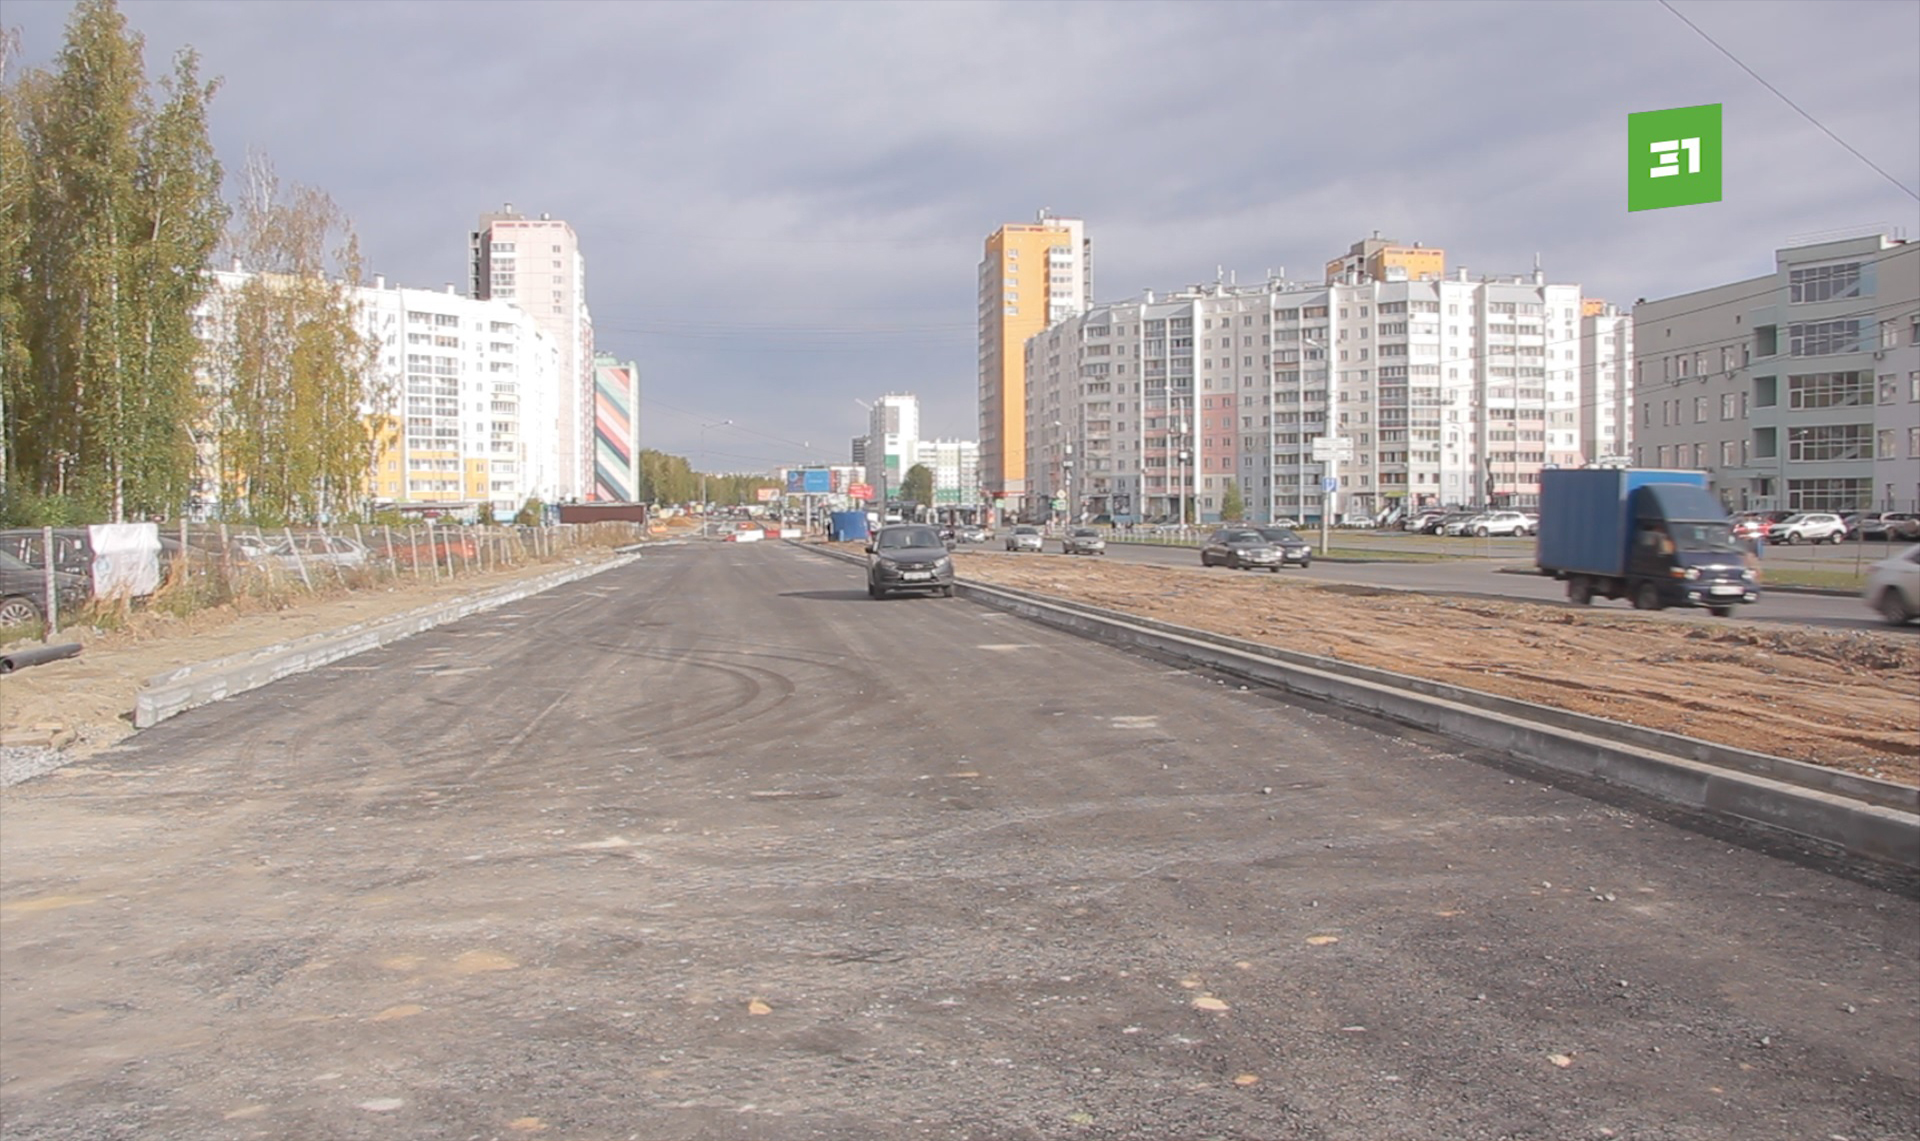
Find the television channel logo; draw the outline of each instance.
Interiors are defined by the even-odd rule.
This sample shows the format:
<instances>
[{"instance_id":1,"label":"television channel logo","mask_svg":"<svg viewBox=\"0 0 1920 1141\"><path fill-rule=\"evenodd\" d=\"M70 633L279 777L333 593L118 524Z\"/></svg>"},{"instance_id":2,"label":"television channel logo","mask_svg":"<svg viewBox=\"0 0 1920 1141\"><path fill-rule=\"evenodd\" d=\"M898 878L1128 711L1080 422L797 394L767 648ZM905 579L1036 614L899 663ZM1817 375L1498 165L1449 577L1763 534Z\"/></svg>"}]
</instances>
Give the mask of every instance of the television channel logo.
<instances>
[{"instance_id":1,"label":"television channel logo","mask_svg":"<svg viewBox=\"0 0 1920 1141\"><path fill-rule=\"evenodd\" d=\"M1628 115L1628 210L1632 212L1722 201L1722 104L1634 113Z\"/></svg>"}]
</instances>

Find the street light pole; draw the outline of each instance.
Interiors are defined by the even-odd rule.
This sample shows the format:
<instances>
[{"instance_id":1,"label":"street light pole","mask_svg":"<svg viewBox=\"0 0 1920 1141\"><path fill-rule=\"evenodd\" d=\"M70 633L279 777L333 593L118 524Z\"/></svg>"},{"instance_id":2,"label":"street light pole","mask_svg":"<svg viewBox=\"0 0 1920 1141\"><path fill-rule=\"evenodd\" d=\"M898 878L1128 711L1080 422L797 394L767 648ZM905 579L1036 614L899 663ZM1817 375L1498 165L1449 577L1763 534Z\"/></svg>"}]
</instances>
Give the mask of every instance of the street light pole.
<instances>
[{"instance_id":1,"label":"street light pole","mask_svg":"<svg viewBox=\"0 0 1920 1141\"><path fill-rule=\"evenodd\" d=\"M708 461L705 451L705 434L709 428L734 424L730 418L709 424L702 424L700 432L702 465L701 482L701 513L703 517L707 514L709 504L706 466Z\"/></svg>"}]
</instances>

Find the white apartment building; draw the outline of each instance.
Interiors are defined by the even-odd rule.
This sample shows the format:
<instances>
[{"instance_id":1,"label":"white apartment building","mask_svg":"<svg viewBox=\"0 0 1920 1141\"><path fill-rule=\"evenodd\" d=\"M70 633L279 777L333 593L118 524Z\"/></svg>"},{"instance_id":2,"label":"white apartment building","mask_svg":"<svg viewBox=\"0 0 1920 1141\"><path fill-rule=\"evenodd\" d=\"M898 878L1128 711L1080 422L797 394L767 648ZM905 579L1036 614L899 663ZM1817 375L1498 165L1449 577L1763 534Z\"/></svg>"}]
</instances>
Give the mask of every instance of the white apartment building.
<instances>
[{"instance_id":1,"label":"white apartment building","mask_svg":"<svg viewBox=\"0 0 1920 1141\"><path fill-rule=\"evenodd\" d=\"M1027 345L1029 478L1037 510L1067 497L1069 515L1148 518L1218 519L1229 482L1238 485L1248 520L1319 518L1324 478L1340 479L1336 511L1375 517L1422 504L1533 505L1543 466L1580 464L1580 287L1546 283L1542 274L1472 280L1460 274L1306 285L1275 280L1251 288L1219 284L1093 308L1034 337ZM1312 457L1313 440L1324 435L1350 439L1354 457L1332 470Z\"/></svg>"},{"instance_id":2,"label":"white apartment building","mask_svg":"<svg viewBox=\"0 0 1920 1141\"><path fill-rule=\"evenodd\" d=\"M906 474L920 459L920 414L917 396L905 393L887 393L870 404L869 429L864 454L867 482L873 487L878 501L884 503L896 496Z\"/></svg>"},{"instance_id":3,"label":"white apartment building","mask_svg":"<svg viewBox=\"0 0 1920 1141\"><path fill-rule=\"evenodd\" d=\"M1885 234L1871 233L1778 249L1770 274L1635 306L1635 464L1645 466L1691 468L1707 472L1710 488L1731 510L1920 510L1920 247Z\"/></svg>"},{"instance_id":4,"label":"white apartment building","mask_svg":"<svg viewBox=\"0 0 1920 1141\"><path fill-rule=\"evenodd\" d=\"M1588 462L1631 458L1634 421L1632 383L1633 341L1633 317L1606 302L1590 298L1583 302L1580 330L1580 370L1579 449Z\"/></svg>"},{"instance_id":5,"label":"white apartment building","mask_svg":"<svg viewBox=\"0 0 1920 1141\"><path fill-rule=\"evenodd\" d=\"M559 406L565 394L560 348L526 313L510 302L477 300L454 292L388 287L381 277L373 287L356 290L363 332L373 337L379 349L377 363L397 404L387 411L399 428L375 472L375 497L398 504L489 502L496 517L509 517L534 496L550 503L558 500L565 475L558 445Z\"/></svg>"},{"instance_id":6,"label":"white apartment building","mask_svg":"<svg viewBox=\"0 0 1920 1141\"><path fill-rule=\"evenodd\" d=\"M555 449L559 457L557 496L566 500L587 500L594 492L595 341L586 298L585 262L570 224L544 214L532 219L515 212L509 202L501 212L482 215L470 238L470 293L473 298L510 301L519 306L560 349L562 384L557 407L559 416Z\"/></svg>"},{"instance_id":7,"label":"white apartment building","mask_svg":"<svg viewBox=\"0 0 1920 1141\"><path fill-rule=\"evenodd\" d=\"M362 409L383 448L366 490L375 503L399 505L440 504L463 508L489 502L498 517L512 516L531 496L553 501L560 477L555 428L561 379L558 348L520 309L508 302L474 300L454 292L390 287L378 276L373 286L352 289L359 331L375 345L376 386L392 394L390 407ZM224 336L223 299L255 276L239 269L213 273L214 286L199 312L203 339ZM220 461L211 435L199 435L201 472L195 486L200 512L216 511ZM217 383L208 377L207 393L217 399Z\"/></svg>"},{"instance_id":8,"label":"white apartment building","mask_svg":"<svg viewBox=\"0 0 1920 1141\"><path fill-rule=\"evenodd\" d=\"M934 477L934 506L945 508L977 505L980 501L977 441L956 439L920 440L918 447L918 462L930 468Z\"/></svg>"}]
</instances>

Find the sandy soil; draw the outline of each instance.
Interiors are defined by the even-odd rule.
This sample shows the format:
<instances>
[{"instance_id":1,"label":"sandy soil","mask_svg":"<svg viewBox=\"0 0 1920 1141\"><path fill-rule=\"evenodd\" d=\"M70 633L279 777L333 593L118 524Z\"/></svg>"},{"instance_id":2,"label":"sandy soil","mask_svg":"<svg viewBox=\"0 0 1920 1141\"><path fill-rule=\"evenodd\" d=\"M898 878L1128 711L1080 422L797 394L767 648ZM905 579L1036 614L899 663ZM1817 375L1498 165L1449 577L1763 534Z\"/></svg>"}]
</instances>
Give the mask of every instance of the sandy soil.
<instances>
[{"instance_id":1,"label":"sandy soil","mask_svg":"<svg viewBox=\"0 0 1920 1141\"><path fill-rule=\"evenodd\" d=\"M1126 612L1583 713L1906 783L1920 783L1920 653L1912 638L1871 632L1839 632L1712 621L1678 622L1618 612L1596 613L1533 604L1446 598L1353 585L1316 584L1281 576L1058 559L1022 560L962 555L962 577L1059 596Z\"/></svg>"},{"instance_id":2,"label":"sandy soil","mask_svg":"<svg viewBox=\"0 0 1920 1141\"><path fill-rule=\"evenodd\" d=\"M44 729L74 757L112 745L133 732L131 716L136 694L147 679L173 668L266 647L282 641L386 617L444 600L479 593L560 568L562 561L536 563L438 582L406 583L378 590L298 599L282 610L252 599L182 617L149 611L134 612L123 628L106 631L84 627L62 629L55 643L79 642L86 647L80 656L26 669L0 679L0 740L11 742L42 738ZM600 560L611 552L586 548L568 554L570 559Z\"/></svg>"}]
</instances>

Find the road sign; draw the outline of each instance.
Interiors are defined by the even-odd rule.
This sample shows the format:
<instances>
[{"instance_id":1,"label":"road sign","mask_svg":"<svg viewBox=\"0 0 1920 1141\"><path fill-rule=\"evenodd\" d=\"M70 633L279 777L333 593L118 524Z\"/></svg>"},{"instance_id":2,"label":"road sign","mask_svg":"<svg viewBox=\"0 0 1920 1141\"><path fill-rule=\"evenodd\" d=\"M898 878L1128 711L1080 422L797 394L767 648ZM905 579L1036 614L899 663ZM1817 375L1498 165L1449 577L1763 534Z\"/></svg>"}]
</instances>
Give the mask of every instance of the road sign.
<instances>
[{"instance_id":1,"label":"road sign","mask_svg":"<svg viewBox=\"0 0 1920 1141\"><path fill-rule=\"evenodd\" d=\"M1328 476L1322 479L1322 488L1323 492L1330 493L1337 492L1339 488L1339 481L1337 477Z\"/></svg>"},{"instance_id":2,"label":"road sign","mask_svg":"<svg viewBox=\"0 0 1920 1141\"><path fill-rule=\"evenodd\" d=\"M1351 459L1353 454L1353 440L1349 437L1318 437L1312 441L1312 455L1314 460L1323 462L1332 459L1342 460Z\"/></svg>"}]
</instances>

